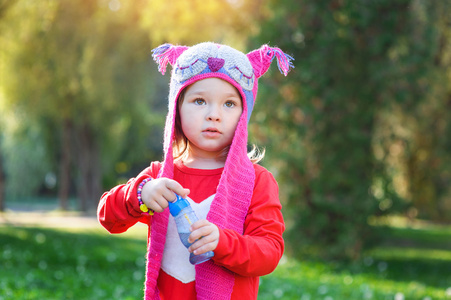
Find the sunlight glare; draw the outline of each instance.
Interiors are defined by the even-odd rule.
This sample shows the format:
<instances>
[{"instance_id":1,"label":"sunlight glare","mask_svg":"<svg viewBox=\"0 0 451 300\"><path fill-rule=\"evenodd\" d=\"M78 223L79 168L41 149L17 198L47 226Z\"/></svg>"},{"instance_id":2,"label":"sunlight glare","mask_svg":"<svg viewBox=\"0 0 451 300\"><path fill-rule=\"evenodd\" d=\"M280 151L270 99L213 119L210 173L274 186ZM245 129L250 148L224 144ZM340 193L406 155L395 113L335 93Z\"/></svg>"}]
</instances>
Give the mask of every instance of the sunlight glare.
<instances>
[{"instance_id":1,"label":"sunlight glare","mask_svg":"<svg viewBox=\"0 0 451 300\"><path fill-rule=\"evenodd\" d=\"M115 12L119 11L120 7L121 9L121 4L119 0L111 0L108 4L108 6L111 11Z\"/></svg>"},{"instance_id":2,"label":"sunlight glare","mask_svg":"<svg viewBox=\"0 0 451 300\"><path fill-rule=\"evenodd\" d=\"M242 0L228 0L226 1L234 7L238 7L242 6L243 2L242 4Z\"/></svg>"}]
</instances>

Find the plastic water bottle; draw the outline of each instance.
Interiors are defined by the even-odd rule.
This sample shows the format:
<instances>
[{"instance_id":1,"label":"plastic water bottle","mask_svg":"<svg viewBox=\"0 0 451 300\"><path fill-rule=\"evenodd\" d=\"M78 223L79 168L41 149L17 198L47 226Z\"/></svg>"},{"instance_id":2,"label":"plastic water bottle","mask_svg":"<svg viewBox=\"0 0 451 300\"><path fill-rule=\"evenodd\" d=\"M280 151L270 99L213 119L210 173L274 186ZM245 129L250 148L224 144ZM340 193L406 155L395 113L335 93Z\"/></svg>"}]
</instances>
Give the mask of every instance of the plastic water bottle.
<instances>
[{"instance_id":1,"label":"plastic water bottle","mask_svg":"<svg viewBox=\"0 0 451 300\"><path fill-rule=\"evenodd\" d=\"M188 238L191 233L190 228L191 225L198 220L197 216L189 203L186 199L176 194L177 199L173 202L169 202L169 209L172 216L174 217L179 235L181 241L186 248L188 248L193 244L188 242ZM198 255L194 255L192 252L189 259L190 263L194 265L202 263L209 260L215 254L211 251Z\"/></svg>"}]
</instances>

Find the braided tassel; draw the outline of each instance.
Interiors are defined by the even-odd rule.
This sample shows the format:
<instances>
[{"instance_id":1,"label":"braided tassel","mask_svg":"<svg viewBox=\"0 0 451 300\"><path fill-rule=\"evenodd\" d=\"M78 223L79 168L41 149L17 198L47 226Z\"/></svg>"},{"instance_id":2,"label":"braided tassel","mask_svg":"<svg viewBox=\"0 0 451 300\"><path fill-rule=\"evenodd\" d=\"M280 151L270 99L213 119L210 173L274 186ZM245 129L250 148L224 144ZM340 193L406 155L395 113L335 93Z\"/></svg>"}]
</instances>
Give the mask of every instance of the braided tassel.
<instances>
[{"instance_id":1,"label":"braided tassel","mask_svg":"<svg viewBox=\"0 0 451 300\"><path fill-rule=\"evenodd\" d=\"M294 58L284 53L281 49L274 47L269 47L268 45L264 45L259 48L247 54L247 56L253 67L255 76L258 78L266 73L274 58L277 58L277 64L280 72L286 76L290 70L290 68L294 68L292 61Z\"/></svg>"},{"instance_id":2,"label":"braided tassel","mask_svg":"<svg viewBox=\"0 0 451 300\"><path fill-rule=\"evenodd\" d=\"M270 48L267 53L267 55L271 55L274 54L274 55L271 60L272 61L276 56L277 60L277 63L279 71L286 76L290 70L290 68L294 68L293 62L291 61L295 59L293 57L289 55L284 53L281 49L277 48L273 47L275 48Z\"/></svg>"},{"instance_id":3,"label":"braided tassel","mask_svg":"<svg viewBox=\"0 0 451 300\"><path fill-rule=\"evenodd\" d=\"M184 51L188 49L188 47L182 46L174 46L171 44L166 43L152 50L152 57L157 64L159 65L158 70L164 75L166 71L167 65L169 63L172 65L174 65L177 59Z\"/></svg>"}]
</instances>

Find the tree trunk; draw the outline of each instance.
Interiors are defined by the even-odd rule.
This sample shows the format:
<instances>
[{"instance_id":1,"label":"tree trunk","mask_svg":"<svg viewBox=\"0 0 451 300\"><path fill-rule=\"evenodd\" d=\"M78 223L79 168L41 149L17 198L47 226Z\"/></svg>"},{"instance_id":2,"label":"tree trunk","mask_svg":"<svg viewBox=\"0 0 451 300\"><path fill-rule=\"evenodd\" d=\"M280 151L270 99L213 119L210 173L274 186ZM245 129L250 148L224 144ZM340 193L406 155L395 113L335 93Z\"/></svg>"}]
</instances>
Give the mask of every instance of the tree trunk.
<instances>
[{"instance_id":1,"label":"tree trunk","mask_svg":"<svg viewBox=\"0 0 451 300\"><path fill-rule=\"evenodd\" d=\"M3 167L3 161L2 154L0 151L0 212L3 212L5 209L5 177Z\"/></svg>"},{"instance_id":2,"label":"tree trunk","mask_svg":"<svg viewBox=\"0 0 451 300\"><path fill-rule=\"evenodd\" d=\"M77 147L78 145L77 154L77 159L79 171L79 178L77 188L80 206L80 210L84 212L88 212L96 209L101 193L101 177L98 140L96 139L92 129L86 125L82 125L77 132Z\"/></svg>"},{"instance_id":3,"label":"tree trunk","mask_svg":"<svg viewBox=\"0 0 451 300\"><path fill-rule=\"evenodd\" d=\"M66 120L63 122L63 126L61 140L61 152L60 161L59 180L58 197L59 201L60 209L65 211L68 210L69 187L70 185L70 173L71 151L71 125L70 121Z\"/></svg>"}]
</instances>

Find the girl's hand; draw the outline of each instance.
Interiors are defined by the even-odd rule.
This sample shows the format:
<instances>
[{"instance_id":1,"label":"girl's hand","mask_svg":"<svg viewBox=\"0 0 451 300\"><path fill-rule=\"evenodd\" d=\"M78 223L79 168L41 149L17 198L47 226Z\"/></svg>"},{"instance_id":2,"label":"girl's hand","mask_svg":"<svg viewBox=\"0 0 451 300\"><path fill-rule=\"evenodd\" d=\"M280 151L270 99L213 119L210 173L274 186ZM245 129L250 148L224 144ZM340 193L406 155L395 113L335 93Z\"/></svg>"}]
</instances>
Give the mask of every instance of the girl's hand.
<instances>
[{"instance_id":1,"label":"girl's hand","mask_svg":"<svg viewBox=\"0 0 451 300\"><path fill-rule=\"evenodd\" d=\"M191 233L187 241L191 243L196 242L190 246L188 250L196 255L202 254L210 251L214 251L218 245L219 239L219 231L218 227L214 224L206 220L200 220L191 225Z\"/></svg>"},{"instance_id":2,"label":"girl's hand","mask_svg":"<svg viewBox=\"0 0 451 300\"><path fill-rule=\"evenodd\" d=\"M176 200L176 193L185 198L189 193L189 189L184 188L176 181L171 179L165 178L157 178L159 179L154 179L146 183L143 187L141 195L142 195L142 200L146 206L156 212L162 212L168 205L169 200L172 202Z\"/></svg>"}]
</instances>

